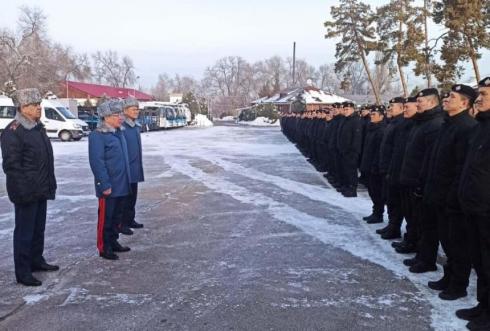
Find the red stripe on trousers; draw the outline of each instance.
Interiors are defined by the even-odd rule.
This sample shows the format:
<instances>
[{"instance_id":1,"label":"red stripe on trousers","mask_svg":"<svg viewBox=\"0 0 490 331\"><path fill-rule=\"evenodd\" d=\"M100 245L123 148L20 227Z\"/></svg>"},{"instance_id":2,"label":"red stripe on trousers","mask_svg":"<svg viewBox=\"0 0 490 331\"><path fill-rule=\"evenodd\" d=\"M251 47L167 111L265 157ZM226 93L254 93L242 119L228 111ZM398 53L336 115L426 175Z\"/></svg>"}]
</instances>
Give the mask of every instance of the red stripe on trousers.
<instances>
[{"instance_id":1,"label":"red stripe on trousers","mask_svg":"<svg viewBox=\"0 0 490 331\"><path fill-rule=\"evenodd\" d=\"M103 198L99 198L98 220L97 229L97 247L99 252L103 252L104 250L104 226L105 222L106 206L106 199L102 197Z\"/></svg>"}]
</instances>

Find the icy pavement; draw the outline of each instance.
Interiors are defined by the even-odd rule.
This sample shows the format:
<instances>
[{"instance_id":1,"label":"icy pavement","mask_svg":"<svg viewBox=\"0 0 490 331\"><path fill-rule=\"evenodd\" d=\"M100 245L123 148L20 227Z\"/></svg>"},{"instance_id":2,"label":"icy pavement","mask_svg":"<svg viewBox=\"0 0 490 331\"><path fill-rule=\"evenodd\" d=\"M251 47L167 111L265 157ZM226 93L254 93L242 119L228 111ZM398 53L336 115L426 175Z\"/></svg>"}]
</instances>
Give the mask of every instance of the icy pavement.
<instances>
[{"instance_id":1,"label":"icy pavement","mask_svg":"<svg viewBox=\"0 0 490 331\"><path fill-rule=\"evenodd\" d=\"M401 262L404 257L394 253L388 242L380 240L373 232L378 226L368 226L359 219L370 212L368 198L345 199L327 185L323 179L282 135L278 128L260 128L229 126L218 126L206 129L185 129L143 134L144 158L147 181L141 185L137 219L146 227L121 241L133 250L120 256L119 262L107 261L97 257L95 242L97 205L87 158L87 142L53 143L59 187L57 200L49 203L46 245L46 259L60 264L62 269L59 273L35 274L45 282L41 288L25 288L15 284L12 257L13 212L5 191L5 177L0 175L0 329L17 330L394 330L463 330L465 323L454 316L455 309L474 305L474 288L469 289L471 297L455 302L443 302L426 285L427 281L440 278L440 272L420 276L410 274Z\"/></svg>"}]
</instances>

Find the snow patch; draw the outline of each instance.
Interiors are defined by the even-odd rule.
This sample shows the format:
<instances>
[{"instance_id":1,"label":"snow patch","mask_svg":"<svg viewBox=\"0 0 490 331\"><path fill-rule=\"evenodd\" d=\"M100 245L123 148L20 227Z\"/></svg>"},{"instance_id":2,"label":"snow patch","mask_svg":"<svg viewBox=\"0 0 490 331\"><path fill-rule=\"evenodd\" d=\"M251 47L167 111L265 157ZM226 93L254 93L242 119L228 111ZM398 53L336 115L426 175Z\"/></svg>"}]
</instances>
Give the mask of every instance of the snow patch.
<instances>
[{"instance_id":1,"label":"snow patch","mask_svg":"<svg viewBox=\"0 0 490 331\"><path fill-rule=\"evenodd\" d=\"M222 121L235 121L235 118L232 116L226 116L220 119Z\"/></svg>"},{"instance_id":2,"label":"snow patch","mask_svg":"<svg viewBox=\"0 0 490 331\"><path fill-rule=\"evenodd\" d=\"M23 299L27 305L32 305L42 301L48 298L48 296L41 294L30 294L32 295L27 295L23 297Z\"/></svg>"},{"instance_id":3,"label":"snow patch","mask_svg":"<svg viewBox=\"0 0 490 331\"><path fill-rule=\"evenodd\" d=\"M239 121L238 123L242 125L257 126L263 126L268 127L272 126L274 127L278 127L281 125L280 124L279 120L274 120L264 117L257 117L255 120L251 121Z\"/></svg>"},{"instance_id":4,"label":"snow patch","mask_svg":"<svg viewBox=\"0 0 490 331\"><path fill-rule=\"evenodd\" d=\"M191 124L191 126L200 127L212 127L213 125L213 124L206 116L201 114L197 114Z\"/></svg>"}]
</instances>

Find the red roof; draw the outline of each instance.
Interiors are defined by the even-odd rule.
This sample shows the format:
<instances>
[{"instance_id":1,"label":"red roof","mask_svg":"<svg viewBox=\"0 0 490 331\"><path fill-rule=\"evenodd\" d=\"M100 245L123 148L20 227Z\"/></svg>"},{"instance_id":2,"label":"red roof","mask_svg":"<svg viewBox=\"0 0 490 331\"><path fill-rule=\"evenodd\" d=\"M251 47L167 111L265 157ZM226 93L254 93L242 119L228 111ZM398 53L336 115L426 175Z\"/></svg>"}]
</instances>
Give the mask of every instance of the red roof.
<instances>
[{"instance_id":1,"label":"red roof","mask_svg":"<svg viewBox=\"0 0 490 331\"><path fill-rule=\"evenodd\" d=\"M104 95L111 98L121 98L134 97L140 101L149 101L154 100L153 96L131 88L124 88L102 85L70 81L63 82L66 89L66 83L70 89L75 89L87 94L90 97L100 98Z\"/></svg>"}]
</instances>

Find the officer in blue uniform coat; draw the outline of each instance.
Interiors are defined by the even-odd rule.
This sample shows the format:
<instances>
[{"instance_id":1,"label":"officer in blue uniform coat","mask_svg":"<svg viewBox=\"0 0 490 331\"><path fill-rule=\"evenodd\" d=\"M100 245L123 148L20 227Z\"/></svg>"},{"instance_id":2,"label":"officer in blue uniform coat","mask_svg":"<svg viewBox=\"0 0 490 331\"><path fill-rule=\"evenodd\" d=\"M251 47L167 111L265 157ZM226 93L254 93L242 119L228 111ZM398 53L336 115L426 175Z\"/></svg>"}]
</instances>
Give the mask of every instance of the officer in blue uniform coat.
<instances>
[{"instance_id":1,"label":"officer in blue uniform coat","mask_svg":"<svg viewBox=\"0 0 490 331\"><path fill-rule=\"evenodd\" d=\"M124 128L123 133L127 143L131 184L131 191L125 201L121 233L132 233L131 228L135 229L144 227L143 225L135 221L135 207L137 199L138 187L138 183L144 181L144 176L142 158L142 148L140 132L141 132L141 125L136 121L139 115L139 105L137 100L133 98L128 98L123 101L123 108L125 119L123 123Z\"/></svg>"},{"instance_id":2,"label":"officer in blue uniform coat","mask_svg":"<svg viewBox=\"0 0 490 331\"><path fill-rule=\"evenodd\" d=\"M94 175L96 195L99 199L99 212L97 234L97 248L101 257L111 260L116 260L120 258L114 253L130 251L129 247L121 246L118 242L118 228L121 222L125 199L130 192L130 185L131 181L126 140L122 132L123 128L122 101L111 100L105 102L98 107L98 115L102 120L96 129L89 136L89 160L91 169Z\"/></svg>"}]
</instances>

